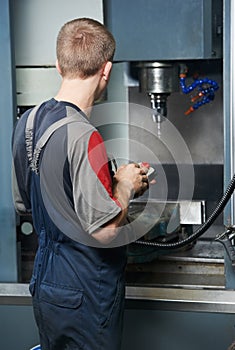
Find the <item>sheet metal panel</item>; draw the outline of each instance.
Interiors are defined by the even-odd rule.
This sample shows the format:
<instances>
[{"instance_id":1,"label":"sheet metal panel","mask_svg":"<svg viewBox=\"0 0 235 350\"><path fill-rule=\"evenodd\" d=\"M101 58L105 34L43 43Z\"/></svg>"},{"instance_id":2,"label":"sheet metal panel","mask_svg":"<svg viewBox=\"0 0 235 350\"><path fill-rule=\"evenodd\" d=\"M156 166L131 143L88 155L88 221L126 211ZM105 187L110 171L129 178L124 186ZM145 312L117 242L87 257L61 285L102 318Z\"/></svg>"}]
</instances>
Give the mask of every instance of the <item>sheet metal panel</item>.
<instances>
[{"instance_id":1,"label":"sheet metal panel","mask_svg":"<svg viewBox=\"0 0 235 350\"><path fill-rule=\"evenodd\" d=\"M12 162L11 149L11 138L13 127L13 119L16 112L15 107L15 85L14 66L12 50L12 43L9 0L1 0L0 5L0 46L1 50L0 61L0 92L1 90L0 99L0 194L0 266L0 280L5 282L16 281L17 277L16 250L16 234L15 213L12 200L11 185L11 166Z\"/></svg>"},{"instance_id":2,"label":"sheet metal panel","mask_svg":"<svg viewBox=\"0 0 235 350\"><path fill-rule=\"evenodd\" d=\"M222 0L189 0L185 1L179 0L114 0L104 0L105 22L117 40L117 48L115 60L120 61L137 61L160 60L195 59L216 58L221 57L221 41L222 37L221 20Z\"/></svg>"}]
</instances>

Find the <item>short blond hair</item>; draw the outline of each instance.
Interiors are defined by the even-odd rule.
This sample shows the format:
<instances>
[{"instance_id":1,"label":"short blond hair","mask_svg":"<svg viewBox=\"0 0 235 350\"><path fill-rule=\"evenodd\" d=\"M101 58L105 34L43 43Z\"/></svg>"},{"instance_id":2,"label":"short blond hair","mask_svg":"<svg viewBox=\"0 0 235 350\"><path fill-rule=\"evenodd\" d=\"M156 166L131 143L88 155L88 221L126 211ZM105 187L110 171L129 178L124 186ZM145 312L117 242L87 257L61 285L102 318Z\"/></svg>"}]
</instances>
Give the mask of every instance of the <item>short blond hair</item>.
<instances>
[{"instance_id":1,"label":"short blond hair","mask_svg":"<svg viewBox=\"0 0 235 350\"><path fill-rule=\"evenodd\" d=\"M56 51L58 63L60 68L62 77L73 78L79 77L84 78L94 75L102 68L103 64L109 61L112 61L115 50L115 42L114 38L104 25L94 19L86 18L78 18L64 24L59 32L57 39Z\"/></svg>"}]
</instances>

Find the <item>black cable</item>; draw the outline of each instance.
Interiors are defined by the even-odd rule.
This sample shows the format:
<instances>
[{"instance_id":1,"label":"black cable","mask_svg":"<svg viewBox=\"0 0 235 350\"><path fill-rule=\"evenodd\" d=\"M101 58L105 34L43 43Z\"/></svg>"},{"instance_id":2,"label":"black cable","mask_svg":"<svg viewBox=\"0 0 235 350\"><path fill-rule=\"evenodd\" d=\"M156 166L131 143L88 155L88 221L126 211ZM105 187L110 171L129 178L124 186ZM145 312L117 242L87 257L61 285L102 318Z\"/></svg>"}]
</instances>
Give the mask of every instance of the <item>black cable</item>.
<instances>
[{"instance_id":1,"label":"black cable","mask_svg":"<svg viewBox=\"0 0 235 350\"><path fill-rule=\"evenodd\" d=\"M156 247L160 249L175 249L183 247L190 243L191 243L204 234L207 229L211 226L220 214L221 214L232 195L234 191L235 187L235 174L234 174L223 196L220 200L216 207L205 223L204 223L191 235L185 239L177 242L169 243L163 243L147 241L138 240L133 243L150 246L152 246Z\"/></svg>"}]
</instances>

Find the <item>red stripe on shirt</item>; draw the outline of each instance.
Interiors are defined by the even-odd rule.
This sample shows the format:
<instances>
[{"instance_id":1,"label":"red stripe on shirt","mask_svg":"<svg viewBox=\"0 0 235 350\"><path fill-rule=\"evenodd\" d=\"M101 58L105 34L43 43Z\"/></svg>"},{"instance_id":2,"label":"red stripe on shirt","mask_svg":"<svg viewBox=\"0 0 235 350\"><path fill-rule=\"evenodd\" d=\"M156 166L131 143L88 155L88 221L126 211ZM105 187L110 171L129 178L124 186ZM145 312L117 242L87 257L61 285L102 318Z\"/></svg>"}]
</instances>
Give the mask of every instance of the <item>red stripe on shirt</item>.
<instances>
[{"instance_id":1,"label":"red stripe on shirt","mask_svg":"<svg viewBox=\"0 0 235 350\"><path fill-rule=\"evenodd\" d=\"M112 198L120 207L120 204L117 199L116 200L113 196L112 189L112 181L109 169L108 163L108 159L104 142L99 132L95 131L96 132L93 132L89 140L88 147L88 158L91 166L93 170L96 174L98 178L103 185L107 191L111 199Z\"/></svg>"}]
</instances>

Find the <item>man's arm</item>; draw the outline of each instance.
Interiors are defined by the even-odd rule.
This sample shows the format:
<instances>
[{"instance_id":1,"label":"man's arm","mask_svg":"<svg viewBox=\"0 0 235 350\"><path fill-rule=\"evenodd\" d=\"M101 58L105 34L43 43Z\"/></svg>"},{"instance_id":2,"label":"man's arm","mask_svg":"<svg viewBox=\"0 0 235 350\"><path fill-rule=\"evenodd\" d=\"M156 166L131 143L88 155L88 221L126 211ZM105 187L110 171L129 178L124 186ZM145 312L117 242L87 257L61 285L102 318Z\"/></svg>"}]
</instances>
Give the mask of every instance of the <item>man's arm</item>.
<instances>
[{"instance_id":1,"label":"man's arm","mask_svg":"<svg viewBox=\"0 0 235 350\"><path fill-rule=\"evenodd\" d=\"M116 173L114 177L113 190L113 196L120 203L121 211L117 216L106 224L100 229L95 231L92 235L98 241L103 244L108 244L115 239L118 233L121 226L125 224L130 200L143 194L147 190L149 186L148 179L146 175L147 169L143 167L141 168L136 164L129 164L119 168Z\"/></svg>"},{"instance_id":2,"label":"man's arm","mask_svg":"<svg viewBox=\"0 0 235 350\"><path fill-rule=\"evenodd\" d=\"M22 198L19 188L16 175L15 170L14 162L12 162L12 174L11 172L12 180L12 193L14 206L16 211L18 215L31 215L31 210L26 209L26 207Z\"/></svg>"}]
</instances>

